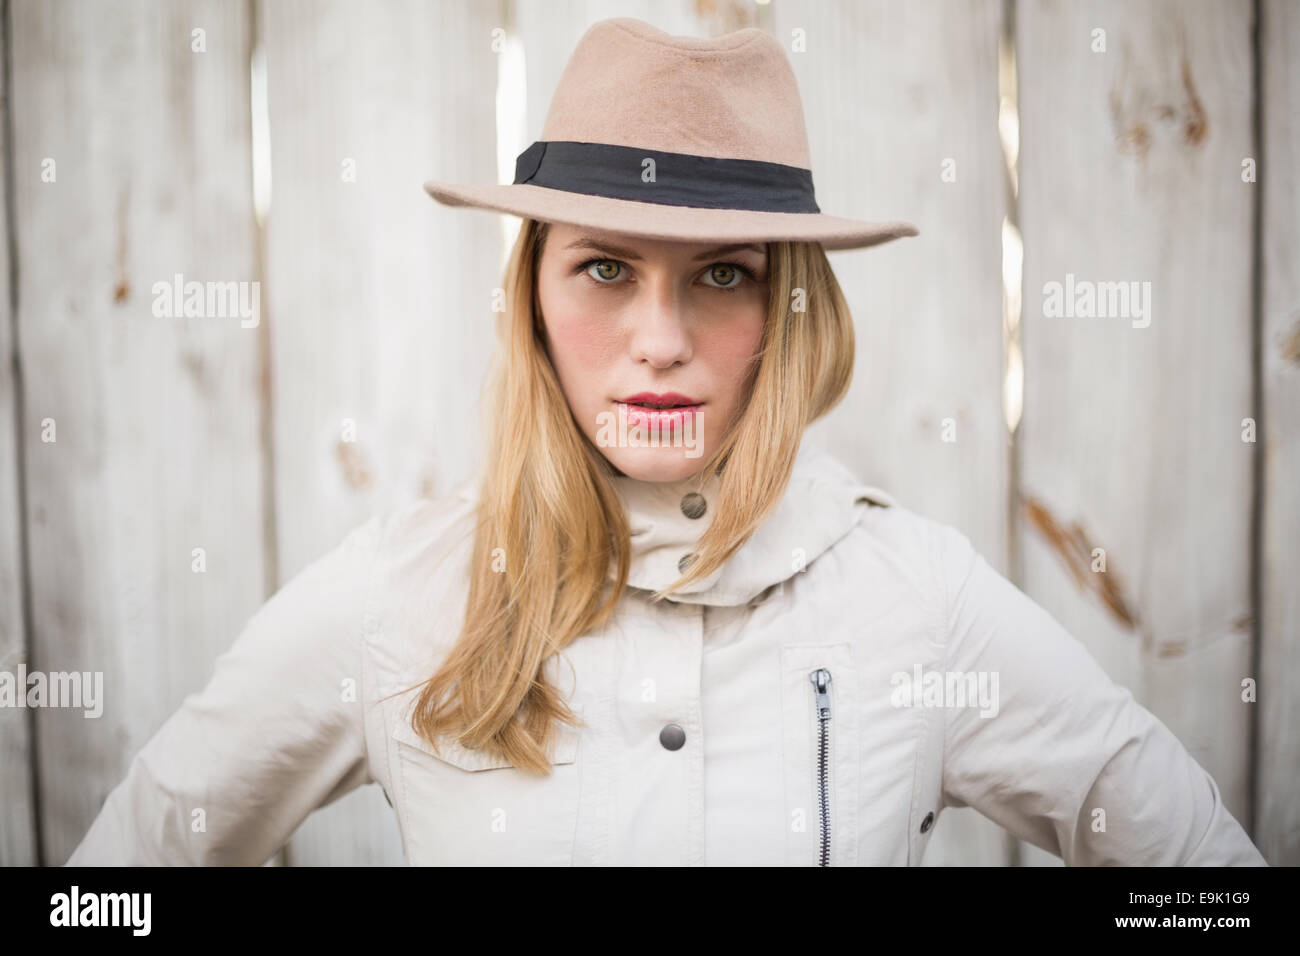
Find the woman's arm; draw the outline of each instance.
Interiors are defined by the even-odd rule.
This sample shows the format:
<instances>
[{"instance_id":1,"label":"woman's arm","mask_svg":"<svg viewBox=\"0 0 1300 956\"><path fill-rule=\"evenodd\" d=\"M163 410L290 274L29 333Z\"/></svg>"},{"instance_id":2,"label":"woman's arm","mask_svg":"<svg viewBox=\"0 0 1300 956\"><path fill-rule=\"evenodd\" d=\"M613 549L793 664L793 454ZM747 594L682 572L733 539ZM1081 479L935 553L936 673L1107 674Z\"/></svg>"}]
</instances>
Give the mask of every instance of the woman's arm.
<instances>
[{"instance_id":1,"label":"woman's arm","mask_svg":"<svg viewBox=\"0 0 1300 956\"><path fill-rule=\"evenodd\" d=\"M981 718L979 708L950 708L946 714L946 746L943 778L944 798L952 806L971 806L1017 836L1059 856L1069 865L1268 865L1224 804L1216 783L1161 721L1109 678L1085 647L1045 610L989 566L960 531L932 523L946 609L947 667L952 671L997 674L999 695L997 715Z\"/></svg>"},{"instance_id":2,"label":"woman's arm","mask_svg":"<svg viewBox=\"0 0 1300 956\"><path fill-rule=\"evenodd\" d=\"M292 578L252 616L231 647L216 660L214 674L202 691L190 695L134 758L124 779L111 793L67 865L261 865L278 850L310 812L371 779L363 730L361 656L363 623L372 572L382 533L382 519L378 516L353 530L342 542Z\"/></svg>"}]
</instances>

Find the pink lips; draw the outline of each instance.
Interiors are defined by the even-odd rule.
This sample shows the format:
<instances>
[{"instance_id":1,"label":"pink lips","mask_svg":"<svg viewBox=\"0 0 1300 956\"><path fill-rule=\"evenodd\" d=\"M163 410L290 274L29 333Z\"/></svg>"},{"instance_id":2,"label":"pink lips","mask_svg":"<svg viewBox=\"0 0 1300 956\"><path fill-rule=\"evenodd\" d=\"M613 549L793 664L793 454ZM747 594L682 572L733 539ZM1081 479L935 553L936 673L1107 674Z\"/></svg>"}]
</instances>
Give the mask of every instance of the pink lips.
<instances>
[{"instance_id":1,"label":"pink lips","mask_svg":"<svg viewBox=\"0 0 1300 956\"><path fill-rule=\"evenodd\" d=\"M643 403L659 405L697 406L700 404L692 398L679 393L673 392L659 394L647 392L642 392L622 399L624 403L632 405Z\"/></svg>"},{"instance_id":2,"label":"pink lips","mask_svg":"<svg viewBox=\"0 0 1300 956\"><path fill-rule=\"evenodd\" d=\"M695 425L695 417L703 403L697 402L688 396L673 392L659 394L646 392L640 392L616 403L622 413L626 414L629 425L636 425L648 429L657 429L660 433L680 430L689 417ZM662 405L675 405L680 407L660 409L651 409L635 403L644 402Z\"/></svg>"}]
</instances>

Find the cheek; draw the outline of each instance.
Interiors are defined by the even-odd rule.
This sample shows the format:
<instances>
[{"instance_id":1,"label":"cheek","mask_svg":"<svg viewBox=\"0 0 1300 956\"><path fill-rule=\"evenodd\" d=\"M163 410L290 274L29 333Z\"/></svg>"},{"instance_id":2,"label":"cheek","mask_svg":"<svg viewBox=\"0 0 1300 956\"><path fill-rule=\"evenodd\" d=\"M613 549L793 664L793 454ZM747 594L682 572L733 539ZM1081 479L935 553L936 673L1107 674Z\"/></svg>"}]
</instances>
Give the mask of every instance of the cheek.
<instances>
[{"instance_id":1,"label":"cheek","mask_svg":"<svg viewBox=\"0 0 1300 956\"><path fill-rule=\"evenodd\" d=\"M552 359L567 392L572 384L579 383L581 374L606 367L616 352L618 338L616 329L608 314L594 307L589 297L576 294L564 283L553 284L542 280L539 284L539 299L549 340Z\"/></svg>"},{"instance_id":2,"label":"cheek","mask_svg":"<svg viewBox=\"0 0 1300 956\"><path fill-rule=\"evenodd\" d=\"M606 367L615 355L618 336L612 328L608 317L575 312L564 312L553 318L548 313L546 323L552 346L552 356L558 366L571 369L589 370Z\"/></svg>"},{"instance_id":3,"label":"cheek","mask_svg":"<svg viewBox=\"0 0 1300 956\"><path fill-rule=\"evenodd\" d=\"M725 331L720 329L719 334L710 336L701 346L708 365L721 379L738 386L744 380L761 345L763 316L760 312L733 323L728 323Z\"/></svg>"}]
</instances>

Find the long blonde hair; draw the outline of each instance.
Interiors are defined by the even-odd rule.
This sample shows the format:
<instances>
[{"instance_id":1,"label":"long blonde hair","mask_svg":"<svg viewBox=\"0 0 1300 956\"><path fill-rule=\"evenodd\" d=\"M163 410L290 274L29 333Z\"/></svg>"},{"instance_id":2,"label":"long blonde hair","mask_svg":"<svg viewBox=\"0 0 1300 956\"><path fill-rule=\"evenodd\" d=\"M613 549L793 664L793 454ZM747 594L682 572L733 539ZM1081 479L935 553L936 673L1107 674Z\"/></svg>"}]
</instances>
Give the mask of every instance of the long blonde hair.
<instances>
[{"instance_id":1,"label":"long blonde hair","mask_svg":"<svg viewBox=\"0 0 1300 956\"><path fill-rule=\"evenodd\" d=\"M537 271L548 227L527 218L513 248L506 274L507 306L497 330L503 347L488 392L494 416L479 493L466 614L461 634L436 673L424 682L411 716L413 728L435 747L442 736L502 757L521 770L547 776L556 722L583 725L544 674L543 664L577 638L608 623L628 583L630 541L627 520L612 480L616 471L575 423L547 352L537 293ZM750 397L699 474L701 481L721 477L714 519L693 550L697 557L678 580L650 598L657 601L715 570L733 555L776 507L785 491L804 429L838 404L851 384L855 337L849 307L820 244L772 241L767 244L769 298L760 348L748 373ZM522 430L509 409L537 410ZM494 553L506 555L504 571L494 569ZM606 577L612 560L618 577L611 588Z\"/></svg>"}]
</instances>

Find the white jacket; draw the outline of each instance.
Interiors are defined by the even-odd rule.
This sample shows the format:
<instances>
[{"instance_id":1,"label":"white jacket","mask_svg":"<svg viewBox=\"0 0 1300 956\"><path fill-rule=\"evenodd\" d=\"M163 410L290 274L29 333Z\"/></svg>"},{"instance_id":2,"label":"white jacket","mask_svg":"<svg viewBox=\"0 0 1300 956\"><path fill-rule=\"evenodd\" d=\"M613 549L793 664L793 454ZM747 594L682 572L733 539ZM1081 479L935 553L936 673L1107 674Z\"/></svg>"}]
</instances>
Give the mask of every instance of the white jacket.
<instances>
[{"instance_id":1,"label":"white jacket","mask_svg":"<svg viewBox=\"0 0 1300 956\"><path fill-rule=\"evenodd\" d=\"M633 530L630 585L609 628L577 639L548 671L588 725L579 732L563 725L551 775L543 780L446 739L438 757L404 719L414 693L378 700L429 676L458 634L466 601L474 495L469 485L441 501L417 501L372 519L285 585L253 616L202 691L189 697L137 756L68 863L73 864L261 864L277 851L312 810L367 782L381 785L394 807L410 864L917 865L943 808L969 806L1070 864L1265 865L1262 857L1224 805L1215 782L1162 723L1108 677L1079 641L983 560L959 531L906 510L887 493L861 483L833 457L805 446L779 509L726 565L685 593L653 606L646 594L675 580L679 562L711 520L717 481L703 490L705 514L687 518L681 503L690 483L659 485L618 478ZM198 807L205 812L206 830L193 832ZM821 693L813 678L830 674Z\"/></svg>"}]
</instances>

